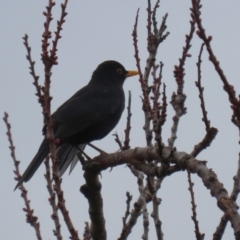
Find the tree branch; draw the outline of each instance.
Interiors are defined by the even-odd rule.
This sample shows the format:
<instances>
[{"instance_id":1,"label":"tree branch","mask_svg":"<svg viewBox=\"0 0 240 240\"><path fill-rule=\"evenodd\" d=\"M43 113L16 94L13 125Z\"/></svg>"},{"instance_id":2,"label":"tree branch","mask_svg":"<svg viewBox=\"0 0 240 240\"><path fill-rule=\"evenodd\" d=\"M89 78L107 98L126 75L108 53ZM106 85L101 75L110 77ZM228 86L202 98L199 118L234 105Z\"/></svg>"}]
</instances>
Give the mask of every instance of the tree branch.
<instances>
[{"instance_id":1,"label":"tree branch","mask_svg":"<svg viewBox=\"0 0 240 240\"><path fill-rule=\"evenodd\" d=\"M94 240L105 240L107 239L107 235L105 227L105 221L103 211L103 200L101 194L101 184L98 177L99 172L97 168L93 168L91 169L85 169L84 177L86 182L80 189L81 193L87 198L89 206L89 213L91 221L90 233L93 239ZM84 167L84 162L81 158L81 162Z\"/></svg>"},{"instance_id":2,"label":"tree branch","mask_svg":"<svg viewBox=\"0 0 240 240\"><path fill-rule=\"evenodd\" d=\"M30 200L29 200L27 195L27 191L23 184L19 187L19 188L21 192L21 196L24 200L25 206L25 208L23 208L23 211L26 212L26 222L30 224L34 229L38 240L42 240L40 228L40 224L38 221L38 217L33 214L34 212L30 205ZM14 162L14 168L15 166L14 174L16 175L15 180L18 181L21 176L19 169L19 162L16 157L15 151L15 147L13 141L11 131L11 126L8 120L9 115L5 112L4 115L3 119L6 125L7 130L6 135L7 135L10 146L9 146L11 154L11 156Z\"/></svg>"}]
</instances>

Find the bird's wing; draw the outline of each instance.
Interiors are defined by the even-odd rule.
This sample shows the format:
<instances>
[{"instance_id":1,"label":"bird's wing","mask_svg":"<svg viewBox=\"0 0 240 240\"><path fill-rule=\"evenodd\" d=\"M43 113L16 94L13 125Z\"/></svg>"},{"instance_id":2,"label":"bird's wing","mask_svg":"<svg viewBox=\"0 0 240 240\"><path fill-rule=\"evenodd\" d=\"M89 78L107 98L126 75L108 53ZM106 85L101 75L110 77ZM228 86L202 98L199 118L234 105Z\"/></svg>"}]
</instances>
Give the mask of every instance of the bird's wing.
<instances>
[{"instance_id":1,"label":"bird's wing","mask_svg":"<svg viewBox=\"0 0 240 240\"><path fill-rule=\"evenodd\" d=\"M87 86L81 89L62 105L59 107L52 117L56 126L55 133L55 137L58 137L62 140L66 139L70 137L92 125L98 122L106 119L112 114L118 110L123 107L124 95L122 88L114 89L103 88L99 89L98 86L91 86L87 85Z\"/></svg>"}]
</instances>

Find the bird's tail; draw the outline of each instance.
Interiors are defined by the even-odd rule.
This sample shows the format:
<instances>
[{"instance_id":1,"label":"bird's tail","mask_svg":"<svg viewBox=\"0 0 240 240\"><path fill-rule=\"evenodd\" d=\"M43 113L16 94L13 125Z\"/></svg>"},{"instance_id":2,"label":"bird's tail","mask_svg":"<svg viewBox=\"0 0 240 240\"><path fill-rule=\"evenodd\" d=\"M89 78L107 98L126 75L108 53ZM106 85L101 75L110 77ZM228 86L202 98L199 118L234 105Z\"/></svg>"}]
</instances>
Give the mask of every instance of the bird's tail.
<instances>
[{"instance_id":1,"label":"bird's tail","mask_svg":"<svg viewBox=\"0 0 240 240\"><path fill-rule=\"evenodd\" d=\"M23 182L25 182L29 181L41 164L47 156L49 153L49 144L47 140L45 139L44 139L41 144L37 153L25 171L19 180L14 190L20 186Z\"/></svg>"},{"instance_id":2,"label":"bird's tail","mask_svg":"<svg viewBox=\"0 0 240 240\"><path fill-rule=\"evenodd\" d=\"M57 156L59 163L59 173L60 177L62 176L71 163L69 175L70 174L76 165L79 159L77 155L80 151L83 151L86 145L87 144L80 144L76 146L73 145L68 143L63 143L57 150Z\"/></svg>"}]
</instances>

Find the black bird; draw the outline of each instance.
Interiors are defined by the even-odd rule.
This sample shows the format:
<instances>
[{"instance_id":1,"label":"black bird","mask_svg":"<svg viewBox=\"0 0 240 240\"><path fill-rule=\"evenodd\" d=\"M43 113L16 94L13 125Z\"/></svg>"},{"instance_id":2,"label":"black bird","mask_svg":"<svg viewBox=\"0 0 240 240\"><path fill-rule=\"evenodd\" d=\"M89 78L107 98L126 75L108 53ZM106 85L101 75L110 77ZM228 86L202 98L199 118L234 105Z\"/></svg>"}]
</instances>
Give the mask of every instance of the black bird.
<instances>
[{"instance_id":1,"label":"black bird","mask_svg":"<svg viewBox=\"0 0 240 240\"><path fill-rule=\"evenodd\" d=\"M59 171L60 177L71 163L70 172L74 167L78 160L76 153L79 152L79 148L83 150L86 144L94 140L102 139L116 126L119 121L125 106L125 98L123 88L124 80L128 77L139 74L137 71L128 71L119 63L115 61L105 61L99 65L93 73L91 79L88 84L77 92L57 109L52 115L52 119L54 123L54 136L57 143L57 155L59 163ZM19 187L24 182L29 181L43 161L49 153L49 142L44 138L37 153L19 180L15 188ZM43 134L46 135L46 126L43 129Z\"/></svg>"}]
</instances>

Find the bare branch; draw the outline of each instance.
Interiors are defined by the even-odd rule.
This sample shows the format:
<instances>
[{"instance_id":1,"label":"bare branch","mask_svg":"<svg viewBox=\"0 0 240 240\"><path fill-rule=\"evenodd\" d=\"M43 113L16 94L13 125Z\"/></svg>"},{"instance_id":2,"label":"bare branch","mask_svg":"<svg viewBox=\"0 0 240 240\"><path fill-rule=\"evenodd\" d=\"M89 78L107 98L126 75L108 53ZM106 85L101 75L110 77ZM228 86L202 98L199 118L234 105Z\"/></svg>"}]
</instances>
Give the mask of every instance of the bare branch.
<instances>
[{"instance_id":1,"label":"bare branch","mask_svg":"<svg viewBox=\"0 0 240 240\"><path fill-rule=\"evenodd\" d=\"M207 133L210 128L210 121L207 116L207 113L205 105L204 97L203 95L204 87L201 86L201 62L202 62L201 58L204 46L204 42L201 46L200 51L198 58L197 66L198 72L198 81L196 82L195 83L199 91L200 104L202 111L203 116L202 120L205 124L206 130Z\"/></svg>"},{"instance_id":2,"label":"bare branch","mask_svg":"<svg viewBox=\"0 0 240 240\"><path fill-rule=\"evenodd\" d=\"M53 189L51 177L50 167L49 162L49 157L47 157L44 163L46 168L46 174L44 175L46 179L47 183L47 188L50 196L49 201L50 204L52 208L52 213L51 217L54 222L55 226L55 230L53 230L54 235L56 236L58 240L62 240L61 229L61 225L59 220L58 211L58 207L56 201L56 197L55 193Z\"/></svg>"},{"instance_id":3,"label":"bare branch","mask_svg":"<svg viewBox=\"0 0 240 240\"><path fill-rule=\"evenodd\" d=\"M90 232L90 228L88 222L85 222L85 227L84 231L83 240L91 240L92 238Z\"/></svg>"},{"instance_id":4,"label":"bare branch","mask_svg":"<svg viewBox=\"0 0 240 240\"><path fill-rule=\"evenodd\" d=\"M223 83L223 89L227 92L229 99L230 104L231 102L231 107L233 111L232 120L233 123L239 128L240 128L240 101L236 96L236 94L233 86L229 84L229 83L221 67L219 62L213 52L211 45L212 36L206 36L206 32L202 25L202 20L200 16L201 14L200 10L202 6L200 3L200 0L192 0L192 10L191 8L192 14L193 14L197 24L198 28L197 34L202 41L203 41L206 46L209 55L209 59L212 63L214 65L215 69Z\"/></svg>"},{"instance_id":5,"label":"bare branch","mask_svg":"<svg viewBox=\"0 0 240 240\"><path fill-rule=\"evenodd\" d=\"M185 71L184 67L186 60L187 57L191 57L192 56L188 53L191 47L191 40L192 40L195 29L195 20L192 16L192 20L190 22L190 31L188 35L186 35L186 41L185 39L186 44L183 48L182 55L180 59L179 60L179 65L177 66L175 66L174 75L177 85L178 85L177 94L183 94L184 81Z\"/></svg>"},{"instance_id":6,"label":"bare branch","mask_svg":"<svg viewBox=\"0 0 240 240\"><path fill-rule=\"evenodd\" d=\"M195 227L195 231L196 239L199 240L203 240L205 235L206 234L201 234L200 231L198 222L197 217L196 206L193 187L194 184L191 179L191 173L188 171L187 170L188 178L189 187L188 189L190 192L192 208L192 212L193 214L192 219L194 223Z\"/></svg>"},{"instance_id":7,"label":"bare branch","mask_svg":"<svg viewBox=\"0 0 240 240\"><path fill-rule=\"evenodd\" d=\"M151 44L151 39L152 29L151 31L152 24L151 20L152 14L151 4L151 0L148 0L147 15L148 15L147 18L147 24L148 40L148 44L149 48Z\"/></svg>"},{"instance_id":8,"label":"bare branch","mask_svg":"<svg viewBox=\"0 0 240 240\"><path fill-rule=\"evenodd\" d=\"M122 219L123 223L123 227L127 226L126 225L127 218L129 217L130 213L129 209L130 211L130 204L132 200L132 194L131 196L129 192L127 192L126 195L127 196L126 205L127 205L125 214L123 218Z\"/></svg>"},{"instance_id":9,"label":"bare branch","mask_svg":"<svg viewBox=\"0 0 240 240\"><path fill-rule=\"evenodd\" d=\"M177 139L177 134L178 126L180 119L181 116L186 113L186 107L185 109L184 104L186 97L186 95L184 94L180 94L176 95L175 91L172 95L171 102L170 102L173 107L175 114L173 118L173 125L171 129L171 135L169 139L168 140L168 146L172 148L174 147L175 140Z\"/></svg>"},{"instance_id":10,"label":"bare branch","mask_svg":"<svg viewBox=\"0 0 240 240\"><path fill-rule=\"evenodd\" d=\"M137 202L134 203L134 208L131 212L130 217L127 223L123 229L122 230L120 237L119 236L118 240L126 240L130 233L131 233L132 229L135 225L139 216L141 215L142 204L142 199L139 198ZM126 151L128 151L127 149Z\"/></svg>"},{"instance_id":11,"label":"bare branch","mask_svg":"<svg viewBox=\"0 0 240 240\"><path fill-rule=\"evenodd\" d=\"M24 200L25 206L25 208L23 208L23 211L26 212L26 222L30 224L34 229L38 240L42 240L40 228L40 224L38 221L38 217L33 214L34 212L30 205L30 200L29 200L27 195L27 191L23 184L19 187L19 188L21 192L21 196ZM6 134L8 138L10 151L12 159L13 159L15 169L13 173L17 176L14 178L17 182L21 176L19 169L19 162L16 157L15 151L15 147L13 141L11 131L11 126L8 120L9 115L5 111L3 119L6 125L7 130Z\"/></svg>"},{"instance_id":12,"label":"bare branch","mask_svg":"<svg viewBox=\"0 0 240 240\"><path fill-rule=\"evenodd\" d=\"M223 217L222 217L220 222L214 234L213 235L213 240L221 240L223 235L228 222L228 220L226 216L227 215L223 215Z\"/></svg>"},{"instance_id":13,"label":"bare branch","mask_svg":"<svg viewBox=\"0 0 240 240\"><path fill-rule=\"evenodd\" d=\"M99 172L96 168L94 169L86 169L84 175L85 180L86 182L80 189L81 193L85 196L88 201L89 207L89 213L91 221L91 224L90 233L93 239L94 240L106 240L107 238L105 226L105 221L103 211L103 200L101 194L101 184L98 177ZM83 158L81 161L83 165L84 163Z\"/></svg>"},{"instance_id":14,"label":"bare branch","mask_svg":"<svg viewBox=\"0 0 240 240\"><path fill-rule=\"evenodd\" d=\"M157 70L159 67L159 65L155 65L154 63L153 68L152 74L153 78L153 85L152 87L153 97L151 97L151 98L153 102L153 111L152 116L153 126L153 130L155 134L155 140L158 146L160 152L161 152L162 146L161 128L160 117L160 110L161 108L159 100L160 94L160 90L162 74L162 69L163 65L161 65L160 70L159 76L157 78L156 74Z\"/></svg>"},{"instance_id":15,"label":"bare branch","mask_svg":"<svg viewBox=\"0 0 240 240\"><path fill-rule=\"evenodd\" d=\"M218 132L218 129L217 129L213 127L211 127L207 132L203 140L198 144L194 146L194 150L192 151L191 155L195 157L202 151L211 145L212 142L216 136Z\"/></svg>"},{"instance_id":16,"label":"bare branch","mask_svg":"<svg viewBox=\"0 0 240 240\"><path fill-rule=\"evenodd\" d=\"M232 200L236 202L238 196L240 192L240 154L239 152L238 167L237 172L235 176L233 177L234 183L233 189L230 197ZM213 240L221 240L226 227L228 222L228 219L225 214L224 214L221 219L219 224L214 234L213 235Z\"/></svg>"},{"instance_id":17,"label":"bare branch","mask_svg":"<svg viewBox=\"0 0 240 240\"><path fill-rule=\"evenodd\" d=\"M48 40L52 37L51 32L49 29L50 25L50 22L53 20L51 10L52 12L52 8L56 5L54 4L56 3L51 0L49 0L49 3L47 7L46 6L47 11L42 14L46 17L46 21L44 23L44 31L42 35L42 53L41 55L43 63L46 64L46 60L47 62L49 58L48 48L49 44Z\"/></svg>"},{"instance_id":18,"label":"bare branch","mask_svg":"<svg viewBox=\"0 0 240 240\"><path fill-rule=\"evenodd\" d=\"M26 33L25 36L23 38L24 41L23 42L26 48L27 52L27 53L26 57L29 62L30 68L29 66L30 72L31 76L32 75L34 82L33 80L33 84L36 88L36 95L41 106L43 107L44 99L42 92L41 91L42 87L43 86L39 85L38 79L39 81L39 76L36 75L35 70L35 61L32 60L31 53L31 47L29 45L28 40L28 36Z\"/></svg>"},{"instance_id":19,"label":"bare branch","mask_svg":"<svg viewBox=\"0 0 240 240\"><path fill-rule=\"evenodd\" d=\"M123 148L122 144L121 140L120 140L118 135L117 132L112 135L116 138L114 138L115 141L118 145L121 151Z\"/></svg>"},{"instance_id":20,"label":"bare branch","mask_svg":"<svg viewBox=\"0 0 240 240\"><path fill-rule=\"evenodd\" d=\"M125 134L125 138L124 145L122 148L122 150L125 150L130 148L129 141L130 143L130 138L131 122L131 115L132 117L131 108L131 91L129 91L128 104L127 111L128 109L127 114L128 112L127 117L126 129L124 130Z\"/></svg>"},{"instance_id":21,"label":"bare branch","mask_svg":"<svg viewBox=\"0 0 240 240\"><path fill-rule=\"evenodd\" d=\"M66 1L62 4L61 5L62 10L61 14L60 19L61 20L57 21L57 31L55 33L55 39L53 41L52 51L51 49L50 52L51 53L50 58L55 65L58 64L57 59L58 58L56 54L57 50L57 44L59 39L61 38L60 33L62 29L62 26L65 21L64 19L67 14L66 9L66 5L67 7L68 0L64 0Z\"/></svg>"},{"instance_id":22,"label":"bare branch","mask_svg":"<svg viewBox=\"0 0 240 240\"><path fill-rule=\"evenodd\" d=\"M158 195L154 194L152 200L153 206L153 210L151 214L152 219L153 217L156 232L157 238L157 240L163 240L163 234L162 229L161 227L162 223L159 217L159 206L161 203L161 199L156 196Z\"/></svg>"},{"instance_id":23,"label":"bare branch","mask_svg":"<svg viewBox=\"0 0 240 240\"><path fill-rule=\"evenodd\" d=\"M154 30L154 34L157 35L158 29L157 25L158 25L156 18L156 14L157 10L158 9L160 5L159 6L160 0L157 0L153 10L152 17L153 26Z\"/></svg>"},{"instance_id":24,"label":"bare branch","mask_svg":"<svg viewBox=\"0 0 240 240\"><path fill-rule=\"evenodd\" d=\"M143 232L142 239L144 240L148 240L149 226L149 220L147 206L146 190L146 187L144 187L144 174L142 172L138 171L137 172L137 181L139 189L140 195L139 199L140 197L142 200L142 207L143 225Z\"/></svg>"},{"instance_id":25,"label":"bare branch","mask_svg":"<svg viewBox=\"0 0 240 240\"><path fill-rule=\"evenodd\" d=\"M51 1L53 0L49 0L49 5L46 7L47 11L43 13L46 18L44 25L44 32L42 35L43 38L42 43L42 61L44 65L44 71L45 75L44 88L43 90L44 94L44 108L43 106L44 121L46 128L46 138L49 142L50 152L50 156L52 160L52 172L54 183L55 181L54 187L54 191L56 192L58 199L58 206L63 216L65 222L71 235L71 239L77 240L79 239L77 231L75 229L69 216L69 212L66 207L64 195L61 186L61 180L59 176L58 169L58 161L56 157L56 151L55 140L53 132L54 123L51 117L51 102L52 98L50 95L50 91L51 77L52 73L51 71L52 67L56 62L57 57L56 55L58 39L59 39L61 27L64 22L64 18L66 15L65 11L66 7L67 1L62 5L62 15L61 15L56 34L55 42L53 42L53 47L51 51L51 55L49 57L48 50L49 45L48 40L52 37L49 29L50 27L50 23L52 19L52 9L55 4L56 3Z\"/></svg>"},{"instance_id":26,"label":"bare branch","mask_svg":"<svg viewBox=\"0 0 240 240\"><path fill-rule=\"evenodd\" d=\"M186 58L192 56L188 53L191 47L191 40L192 40L195 28L195 19L191 15L192 19L190 22L190 31L188 35L186 35L186 44L183 48L182 56L179 60L179 65L175 66L174 75L177 85L177 94L174 92L172 95L171 105L172 105L175 112L175 116L173 118L173 125L171 129L171 136L168 140L168 146L173 148L174 147L174 143L177 138L177 134L178 126L180 119L182 115L186 114L186 109L184 106L186 96L183 92L184 82L185 71L184 67L186 60Z\"/></svg>"},{"instance_id":27,"label":"bare branch","mask_svg":"<svg viewBox=\"0 0 240 240\"><path fill-rule=\"evenodd\" d=\"M164 147L162 153L165 160L170 162L168 163L177 164L182 170L187 169L192 173L197 173L202 180L205 186L211 191L211 195L217 199L217 204L220 209L226 214L228 219L230 220L236 237L240 232L240 216L238 212L238 208L236 204L228 195L227 191L219 181L216 174L212 170L207 168L205 161L199 161L195 159L188 154L183 152L174 151L170 148ZM111 167L125 163L134 163L137 161L147 161L156 160L161 161L156 147L147 147L145 148L141 148L129 149L124 151L111 154L102 155L95 157L92 161L88 161L84 163L83 168L84 170L93 168L99 171Z\"/></svg>"}]
</instances>

